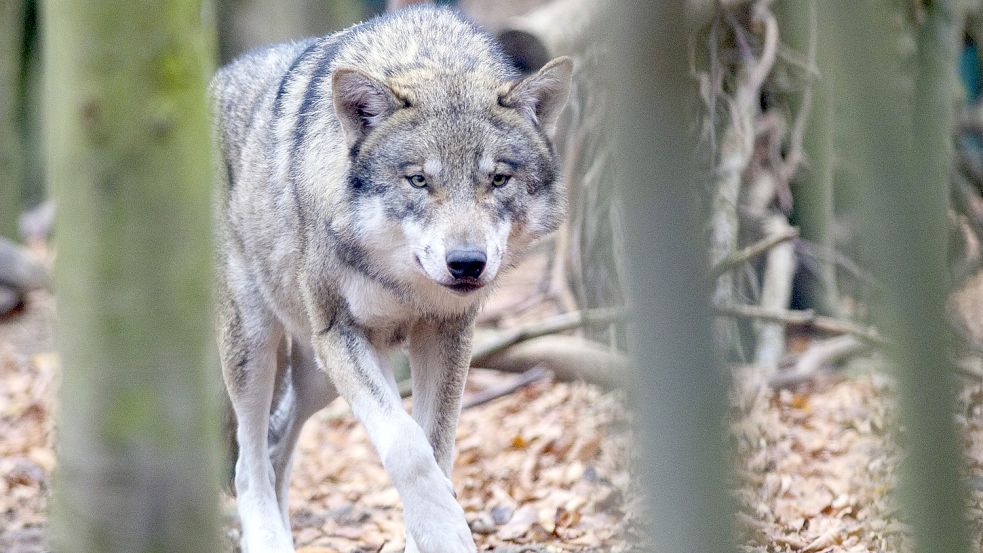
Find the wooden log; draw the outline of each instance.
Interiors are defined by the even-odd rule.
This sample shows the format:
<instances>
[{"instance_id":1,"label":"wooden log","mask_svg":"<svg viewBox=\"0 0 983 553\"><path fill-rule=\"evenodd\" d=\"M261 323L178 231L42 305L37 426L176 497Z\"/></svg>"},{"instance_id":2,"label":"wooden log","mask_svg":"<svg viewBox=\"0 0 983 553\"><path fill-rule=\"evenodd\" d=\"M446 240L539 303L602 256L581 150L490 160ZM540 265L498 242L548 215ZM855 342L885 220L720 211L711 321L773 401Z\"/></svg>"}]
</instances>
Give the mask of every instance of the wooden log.
<instances>
[{"instance_id":1,"label":"wooden log","mask_svg":"<svg viewBox=\"0 0 983 553\"><path fill-rule=\"evenodd\" d=\"M541 365L553 372L558 381L572 381L581 380L598 385L606 389L612 389L624 385L628 364L625 357L597 343L576 337L557 335L549 335L526 341L487 357L481 362L481 367L510 372L522 373L537 365Z\"/></svg>"},{"instance_id":2,"label":"wooden log","mask_svg":"<svg viewBox=\"0 0 983 553\"><path fill-rule=\"evenodd\" d=\"M44 267L31 259L23 248L8 240L0 238L0 284L14 291L19 295L49 286L49 277Z\"/></svg>"},{"instance_id":3,"label":"wooden log","mask_svg":"<svg viewBox=\"0 0 983 553\"><path fill-rule=\"evenodd\" d=\"M19 305L20 305L22 296L16 291L10 288L0 284L0 317L11 311Z\"/></svg>"}]
</instances>

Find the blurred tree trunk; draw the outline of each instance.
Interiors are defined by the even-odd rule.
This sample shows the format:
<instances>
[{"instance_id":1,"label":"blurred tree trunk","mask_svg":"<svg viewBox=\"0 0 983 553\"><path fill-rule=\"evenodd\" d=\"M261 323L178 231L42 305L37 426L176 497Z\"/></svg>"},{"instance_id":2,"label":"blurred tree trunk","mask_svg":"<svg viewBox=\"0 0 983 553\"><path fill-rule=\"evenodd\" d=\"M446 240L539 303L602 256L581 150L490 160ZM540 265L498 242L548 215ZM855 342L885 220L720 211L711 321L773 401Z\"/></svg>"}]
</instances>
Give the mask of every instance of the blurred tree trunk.
<instances>
[{"instance_id":1,"label":"blurred tree trunk","mask_svg":"<svg viewBox=\"0 0 983 553\"><path fill-rule=\"evenodd\" d=\"M427 3L432 3L432 0L387 0L386 3L388 11L393 11L416 4Z\"/></svg>"},{"instance_id":2,"label":"blurred tree trunk","mask_svg":"<svg viewBox=\"0 0 983 553\"><path fill-rule=\"evenodd\" d=\"M23 34L26 5L25 0L0 0L0 236L11 238L16 237L17 217L21 209L21 196L23 188L23 146L19 132L20 95L21 87Z\"/></svg>"},{"instance_id":3,"label":"blurred tree trunk","mask_svg":"<svg viewBox=\"0 0 983 553\"><path fill-rule=\"evenodd\" d=\"M803 128L802 147L805 154L804 165L799 175L793 182L793 196L795 200L795 212L801 237L814 243L821 252L818 261L818 287L809 291L809 303L821 311L835 316L839 311L838 290L833 252L836 246L833 233L835 226L834 201L834 136L833 119L835 98L833 94L832 65L838 61L830 55L832 35L830 21L832 10L817 10L817 0L785 0L780 5L779 21L783 23L782 36L803 62L808 64L804 90L790 98L794 115L806 109L809 113Z\"/></svg>"},{"instance_id":4,"label":"blurred tree trunk","mask_svg":"<svg viewBox=\"0 0 983 553\"><path fill-rule=\"evenodd\" d=\"M955 0L925 3L924 21L914 24L896 1L882 0L875 2L841 2L833 30L838 34L839 62L836 66L837 129L841 129L848 183L860 195L861 249L882 285L880 302L873 306L882 328L894 345L890 352L898 368L904 441L908 454L903 465L901 495L914 535L914 552L960 553L970 550L964 511L966 492L961 480L962 441L953 422L955 385L945 321L947 225L947 194L950 171L956 49L962 26ZM905 34L916 33L916 51L905 51Z\"/></svg>"},{"instance_id":5,"label":"blurred tree trunk","mask_svg":"<svg viewBox=\"0 0 983 553\"><path fill-rule=\"evenodd\" d=\"M228 61L249 50L274 43L325 35L360 21L364 16L363 2L359 0L217 0L219 19L219 41L220 57L223 63Z\"/></svg>"},{"instance_id":6,"label":"blurred tree trunk","mask_svg":"<svg viewBox=\"0 0 983 553\"><path fill-rule=\"evenodd\" d=\"M643 449L641 473L648 488L652 537L658 551L734 552L732 514L726 480L728 463L725 448L726 374L717 364L713 348L701 224L699 193L707 188L708 170L697 166L698 146L691 129L698 116L696 86L691 77L686 45L690 39L683 2L619 2L614 5L617 28L610 30L617 44L611 51L620 54L616 75L603 75L610 85L615 135L615 170L625 205L627 265L634 323L630 328L629 341L638 368L628 388L635 407Z\"/></svg>"},{"instance_id":7,"label":"blurred tree trunk","mask_svg":"<svg viewBox=\"0 0 983 553\"><path fill-rule=\"evenodd\" d=\"M47 141L52 188L59 200L57 244L58 336L63 368L59 424L59 463L52 516L52 549L59 552L90 553L187 552L217 551L217 429L211 400L217 396L209 309L211 272L211 167L205 86L212 68L213 20L197 0L87 0L44 3L46 70Z\"/></svg>"}]
</instances>

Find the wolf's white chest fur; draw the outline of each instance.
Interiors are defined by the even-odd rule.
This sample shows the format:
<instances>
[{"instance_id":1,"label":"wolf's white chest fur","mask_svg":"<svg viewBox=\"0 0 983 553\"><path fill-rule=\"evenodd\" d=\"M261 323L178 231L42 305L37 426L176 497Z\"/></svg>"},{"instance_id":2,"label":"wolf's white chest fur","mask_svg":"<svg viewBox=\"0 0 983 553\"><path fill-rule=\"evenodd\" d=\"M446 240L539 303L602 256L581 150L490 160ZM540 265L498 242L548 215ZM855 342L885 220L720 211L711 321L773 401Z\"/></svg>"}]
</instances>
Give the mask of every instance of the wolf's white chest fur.
<instances>
[{"instance_id":1,"label":"wolf's white chest fur","mask_svg":"<svg viewBox=\"0 0 983 553\"><path fill-rule=\"evenodd\" d=\"M364 275L353 272L343 277L340 288L352 316L362 325L367 328L378 329L400 326L411 322L418 316L413 308L400 301L393 293Z\"/></svg>"}]
</instances>

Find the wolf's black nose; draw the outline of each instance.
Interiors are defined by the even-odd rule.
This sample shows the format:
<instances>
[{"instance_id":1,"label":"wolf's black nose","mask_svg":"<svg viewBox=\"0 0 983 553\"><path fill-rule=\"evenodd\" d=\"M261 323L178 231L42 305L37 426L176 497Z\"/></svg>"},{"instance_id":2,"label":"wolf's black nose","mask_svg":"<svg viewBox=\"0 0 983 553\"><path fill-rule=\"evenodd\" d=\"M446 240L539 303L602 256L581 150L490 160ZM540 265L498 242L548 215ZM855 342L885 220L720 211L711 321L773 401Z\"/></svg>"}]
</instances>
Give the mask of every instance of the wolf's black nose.
<instances>
[{"instance_id":1,"label":"wolf's black nose","mask_svg":"<svg viewBox=\"0 0 983 553\"><path fill-rule=\"evenodd\" d=\"M477 279L482 273L486 263L486 257L485 253L481 251L467 249L469 250L452 250L447 255L446 260L449 271L455 279L468 278Z\"/></svg>"}]
</instances>

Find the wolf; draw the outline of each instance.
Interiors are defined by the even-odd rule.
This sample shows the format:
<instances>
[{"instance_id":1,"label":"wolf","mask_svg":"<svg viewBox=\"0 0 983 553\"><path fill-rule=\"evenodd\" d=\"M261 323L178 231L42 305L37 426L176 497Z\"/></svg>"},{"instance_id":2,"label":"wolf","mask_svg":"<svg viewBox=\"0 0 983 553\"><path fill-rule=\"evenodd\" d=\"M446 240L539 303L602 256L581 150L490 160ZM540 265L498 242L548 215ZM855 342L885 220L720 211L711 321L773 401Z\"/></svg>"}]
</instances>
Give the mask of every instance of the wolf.
<instances>
[{"instance_id":1,"label":"wolf","mask_svg":"<svg viewBox=\"0 0 983 553\"><path fill-rule=\"evenodd\" d=\"M563 218L565 193L551 134L568 95L573 67L570 58L555 59L530 76L521 79L492 37L449 8L421 7L397 12L325 37L268 47L248 54L216 72L210 87L221 176L217 194L217 338L237 449L233 483L242 530L242 549L248 553L293 552L287 497L293 450L304 421L340 394L363 425L404 505L408 553L469 553L477 549L450 482L454 441L476 313L503 271L515 264L534 241L557 228ZM412 416L403 408L387 358L399 346L407 349L412 374Z\"/></svg>"}]
</instances>

